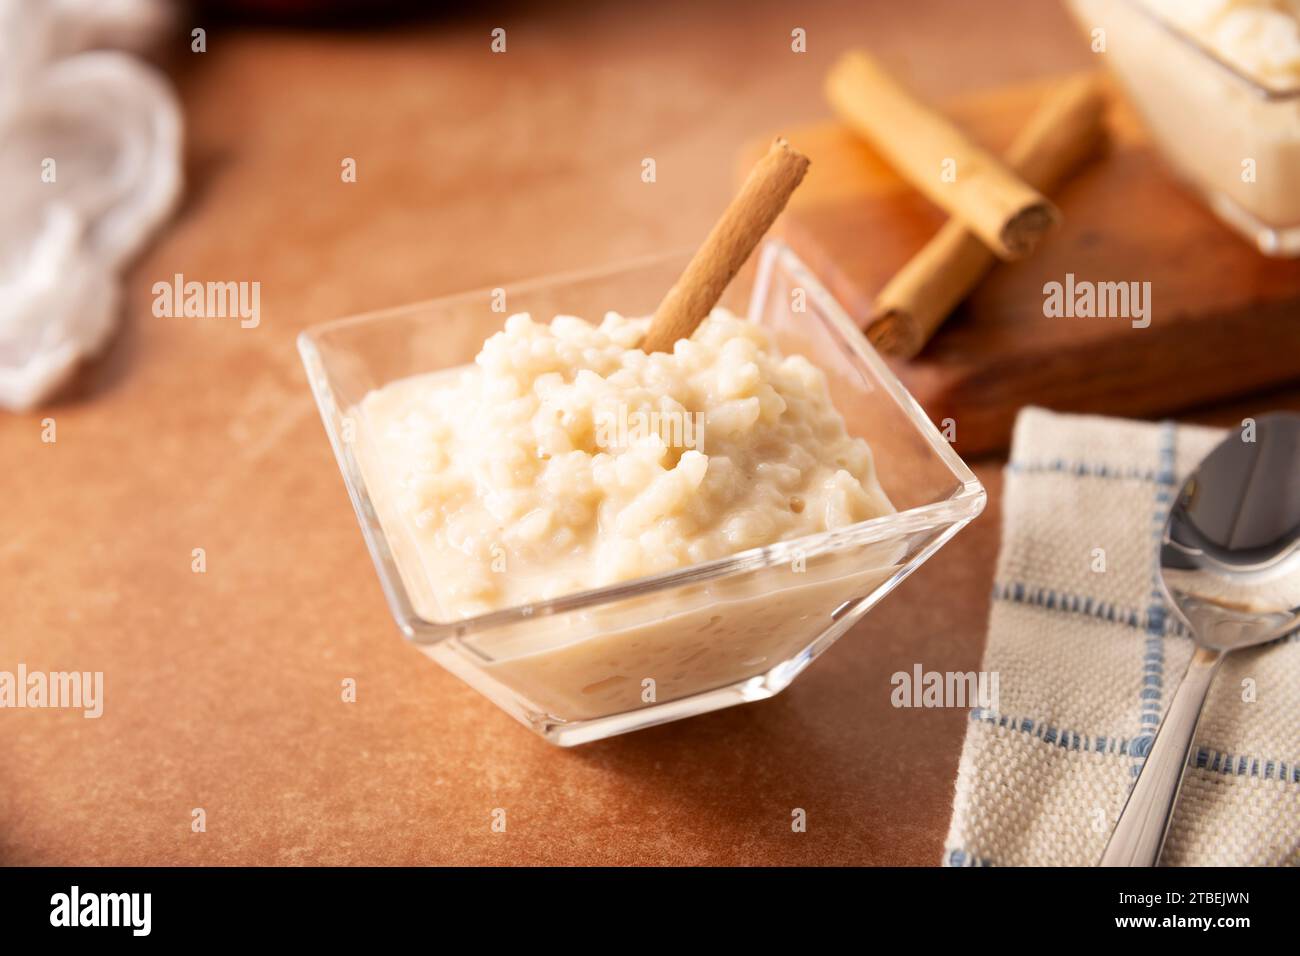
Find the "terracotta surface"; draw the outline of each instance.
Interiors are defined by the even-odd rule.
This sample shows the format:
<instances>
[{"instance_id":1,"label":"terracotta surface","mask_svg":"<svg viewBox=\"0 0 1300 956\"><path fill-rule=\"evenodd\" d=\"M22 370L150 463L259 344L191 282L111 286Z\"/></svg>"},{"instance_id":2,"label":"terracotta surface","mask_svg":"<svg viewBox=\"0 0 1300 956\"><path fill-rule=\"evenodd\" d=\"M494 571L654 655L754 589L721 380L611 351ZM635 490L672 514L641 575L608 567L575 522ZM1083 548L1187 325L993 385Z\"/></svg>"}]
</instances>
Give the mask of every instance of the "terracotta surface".
<instances>
[{"instance_id":1,"label":"terracotta surface","mask_svg":"<svg viewBox=\"0 0 1300 956\"><path fill-rule=\"evenodd\" d=\"M518 5L495 21L458 20L359 35L211 28L206 55L179 54L173 67L190 122L188 201L174 223L129 275L125 330L68 397L35 414L3 417L0 668L104 670L107 702L102 720L66 711L0 711L0 862L13 864L296 863L937 863L946 829L965 712L894 710L889 703L889 674L918 662L933 670L971 670L980 658L998 520L999 464L978 467L992 494L990 509L779 698L566 752L548 746L400 640L385 607L294 351L296 332L321 319L696 242L727 197L737 147L756 132L825 115L817 87L826 63L847 45L869 43L926 96L1088 65L1088 57L1056 4L983 1L977 17L961 1L828 7L746 4L743 19L701 5L617 4L539 16ZM244 331L232 320L154 319L150 285L179 271L189 279L262 282L262 325ZM488 54L488 29L508 27L507 55ZM791 27L808 29L809 54L789 52ZM357 158L359 182L340 183L340 160ZM644 156L658 160L658 183L639 181ZM55 417L58 443L42 445L40 420ZM791 833L791 809L807 810L808 832ZM191 550L206 548L207 573L191 572ZM493 808L507 809L507 832L491 832ZM206 810L207 832L191 832L191 810ZM343 679L358 681L357 702L341 701Z\"/></svg>"}]
</instances>

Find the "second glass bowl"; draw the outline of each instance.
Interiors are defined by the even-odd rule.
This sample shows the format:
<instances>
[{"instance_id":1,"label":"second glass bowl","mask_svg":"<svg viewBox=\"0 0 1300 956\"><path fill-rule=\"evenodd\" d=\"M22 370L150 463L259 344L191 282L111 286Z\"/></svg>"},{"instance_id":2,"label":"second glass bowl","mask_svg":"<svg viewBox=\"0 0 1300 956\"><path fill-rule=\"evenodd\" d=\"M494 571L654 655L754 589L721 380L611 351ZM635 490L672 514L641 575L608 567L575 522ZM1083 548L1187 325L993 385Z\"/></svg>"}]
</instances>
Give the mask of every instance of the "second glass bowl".
<instances>
[{"instance_id":1,"label":"second glass bowl","mask_svg":"<svg viewBox=\"0 0 1300 956\"><path fill-rule=\"evenodd\" d=\"M1300 257L1300 88L1274 89L1247 75L1136 0L1066 0L1076 20L1087 31L1104 30L1105 59L1125 89L1162 154L1178 174L1201 194L1214 213L1268 256Z\"/></svg>"}]
</instances>

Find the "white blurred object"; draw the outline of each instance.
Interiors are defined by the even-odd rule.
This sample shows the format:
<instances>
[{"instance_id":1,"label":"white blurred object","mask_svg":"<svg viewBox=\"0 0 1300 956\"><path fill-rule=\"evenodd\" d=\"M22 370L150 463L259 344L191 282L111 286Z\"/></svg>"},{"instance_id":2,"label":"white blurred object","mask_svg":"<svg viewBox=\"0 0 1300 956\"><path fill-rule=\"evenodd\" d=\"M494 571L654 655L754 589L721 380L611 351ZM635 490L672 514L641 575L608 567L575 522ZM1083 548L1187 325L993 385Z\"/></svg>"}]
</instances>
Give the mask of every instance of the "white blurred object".
<instances>
[{"instance_id":1,"label":"white blurred object","mask_svg":"<svg viewBox=\"0 0 1300 956\"><path fill-rule=\"evenodd\" d=\"M139 49L167 25L167 11L158 0L0 0L0 180L6 187L0 210L0 406L22 411L42 401L66 381L81 360L103 347L117 321L119 272L172 210L181 191L182 124L178 103L162 75L127 53L105 50L82 51L107 43Z\"/></svg>"},{"instance_id":2,"label":"white blurred object","mask_svg":"<svg viewBox=\"0 0 1300 956\"><path fill-rule=\"evenodd\" d=\"M58 25L52 38L52 52L59 57L95 48L110 48L143 54L171 26L173 17L172 4L159 0L34 0L51 8L51 15Z\"/></svg>"}]
</instances>

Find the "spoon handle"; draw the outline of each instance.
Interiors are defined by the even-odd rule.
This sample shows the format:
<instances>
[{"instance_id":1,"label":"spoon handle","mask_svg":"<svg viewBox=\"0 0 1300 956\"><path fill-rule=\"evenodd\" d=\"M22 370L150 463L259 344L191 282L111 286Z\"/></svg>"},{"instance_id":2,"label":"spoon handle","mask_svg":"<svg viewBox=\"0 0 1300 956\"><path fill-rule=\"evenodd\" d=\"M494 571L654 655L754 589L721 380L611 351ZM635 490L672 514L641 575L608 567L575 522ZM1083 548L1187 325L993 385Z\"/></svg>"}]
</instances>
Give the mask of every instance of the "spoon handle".
<instances>
[{"instance_id":1,"label":"spoon handle","mask_svg":"<svg viewBox=\"0 0 1300 956\"><path fill-rule=\"evenodd\" d=\"M1207 692L1224 656L1223 652L1198 647L1172 700L1100 861L1099 866L1154 866L1158 861L1175 805Z\"/></svg>"}]
</instances>

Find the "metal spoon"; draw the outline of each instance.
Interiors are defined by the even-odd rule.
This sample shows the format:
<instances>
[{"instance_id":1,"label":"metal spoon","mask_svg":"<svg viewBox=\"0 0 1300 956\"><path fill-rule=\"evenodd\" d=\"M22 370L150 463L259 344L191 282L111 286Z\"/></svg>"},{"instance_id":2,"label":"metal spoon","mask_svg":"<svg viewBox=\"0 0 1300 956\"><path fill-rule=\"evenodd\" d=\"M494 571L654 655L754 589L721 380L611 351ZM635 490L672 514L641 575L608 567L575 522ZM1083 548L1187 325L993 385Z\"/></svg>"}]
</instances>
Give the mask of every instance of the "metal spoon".
<instances>
[{"instance_id":1,"label":"metal spoon","mask_svg":"<svg viewBox=\"0 0 1300 956\"><path fill-rule=\"evenodd\" d=\"M1205 698L1220 664L1228 652L1275 640L1300 626L1300 512L1300 414L1271 414L1257 419L1252 442L1246 433L1234 433L1224 440L1184 483L1171 509L1160 552L1160 583L1176 612L1194 636L1195 649L1186 673L1173 698L1100 861L1101 866L1155 866L1169 827Z\"/></svg>"}]
</instances>

